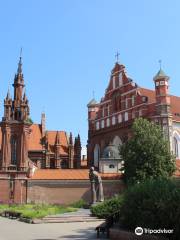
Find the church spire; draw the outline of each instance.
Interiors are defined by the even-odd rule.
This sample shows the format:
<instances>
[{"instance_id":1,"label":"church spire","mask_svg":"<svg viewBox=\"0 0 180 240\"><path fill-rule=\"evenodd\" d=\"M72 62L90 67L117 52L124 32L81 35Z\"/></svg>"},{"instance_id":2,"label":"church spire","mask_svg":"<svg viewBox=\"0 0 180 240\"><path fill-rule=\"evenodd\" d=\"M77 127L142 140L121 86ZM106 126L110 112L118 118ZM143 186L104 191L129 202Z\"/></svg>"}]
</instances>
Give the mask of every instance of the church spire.
<instances>
[{"instance_id":1,"label":"church spire","mask_svg":"<svg viewBox=\"0 0 180 240\"><path fill-rule=\"evenodd\" d=\"M22 47L20 51L20 56L18 66L17 74L22 74Z\"/></svg>"},{"instance_id":2,"label":"church spire","mask_svg":"<svg viewBox=\"0 0 180 240\"><path fill-rule=\"evenodd\" d=\"M8 100L11 99L10 93L10 89L8 88L6 99Z\"/></svg>"},{"instance_id":3,"label":"church spire","mask_svg":"<svg viewBox=\"0 0 180 240\"><path fill-rule=\"evenodd\" d=\"M18 67L17 74L22 74L22 57L20 55L19 64L18 62Z\"/></svg>"},{"instance_id":4,"label":"church spire","mask_svg":"<svg viewBox=\"0 0 180 240\"><path fill-rule=\"evenodd\" d=\"M20 101L21 99L22 101L23 94L24 82L22 70L22 61L21 52L20 54L20 58L18 64L17 74L15 74L14 82L13 86L14 88L14 100Z\"/></svg>"}]
</instances>

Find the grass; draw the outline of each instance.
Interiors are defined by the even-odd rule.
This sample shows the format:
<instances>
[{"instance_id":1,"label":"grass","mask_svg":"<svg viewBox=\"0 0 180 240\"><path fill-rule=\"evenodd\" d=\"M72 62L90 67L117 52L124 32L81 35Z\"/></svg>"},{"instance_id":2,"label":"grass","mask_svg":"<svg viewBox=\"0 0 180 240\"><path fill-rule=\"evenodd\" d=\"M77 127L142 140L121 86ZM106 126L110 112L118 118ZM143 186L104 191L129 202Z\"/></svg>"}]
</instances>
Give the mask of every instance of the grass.
<instances>
[{"instance_id":1,"label":"grass","mask_svg":"<svg viewBox=\"0 0 180 240\"><path fill-rule=\"evenodd\" d=\"M6 210L23 213L22 214L22 218L23 217L31 219L38 218L42 218L48 215L61 214L67 212L74 212L78 210L79 209L71 206L52 205L40 204L26 204L24 205L10 205L12 206L4 205L0 205L0 213Z\"/></svg>"}]
</instances>

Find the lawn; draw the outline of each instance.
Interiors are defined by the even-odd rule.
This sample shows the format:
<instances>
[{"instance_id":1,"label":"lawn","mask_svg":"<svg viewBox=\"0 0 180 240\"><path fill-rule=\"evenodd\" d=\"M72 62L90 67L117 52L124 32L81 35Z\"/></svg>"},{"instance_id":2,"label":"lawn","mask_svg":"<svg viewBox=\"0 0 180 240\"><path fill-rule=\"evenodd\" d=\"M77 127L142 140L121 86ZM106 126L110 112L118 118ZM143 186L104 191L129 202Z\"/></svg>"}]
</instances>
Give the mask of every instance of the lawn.
<instances>
[{"instance_id":1,"label":"lawn","mask_svg":"<svg viewBox=\"0 0 180 240\"><path fill-rule=\"evenodd\" d=\"M22 213L22 217L28 218L31 219L38 218L42 218L48 215L61 214L67 212L74 212L78 210L79 209L72 206L51 205L41 204L34 204L16 205L10 205L12 206L2 204L1 206L0 204L0 213L1 213L6 210L15 211L13 212L18 212Z\"/></svg>"}]
</instances>

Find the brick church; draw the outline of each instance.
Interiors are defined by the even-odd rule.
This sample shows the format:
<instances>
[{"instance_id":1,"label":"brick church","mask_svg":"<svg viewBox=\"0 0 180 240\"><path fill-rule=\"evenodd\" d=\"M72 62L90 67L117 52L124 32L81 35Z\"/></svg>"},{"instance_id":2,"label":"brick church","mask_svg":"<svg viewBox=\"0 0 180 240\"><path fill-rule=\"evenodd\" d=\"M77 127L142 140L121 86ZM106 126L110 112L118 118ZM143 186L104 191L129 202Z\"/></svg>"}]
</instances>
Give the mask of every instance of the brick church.
<instances>
[{"instance_id":1,"label":"brick church","mask_svg":"<svg viewBox=\"0 0 180 240\"><path fill-rule=\"evenodd\" d=\"M11 98L9 89L4 102L4 115L0 124L0 190L5 192L0 195L0 200L11 198L15 202L20 195L19 192L21 185L30 176L34 168L43 169L77 169L81 168L81 143L79 134L73 141L72 133L68 134L64 131L47 131L45 125L45 113L42 114L41 124L34 124L30 118L30 112L29 103L24 89L25 85L22 70L22 60L21 56L18 65L17 73L15 74L13 86L14 90L14 96Z\"/></svg>"},{"instance_id":2,"label":"brick church","mask_svg":"<svg viewBox=\"0 0 180 240\"><path fill-rule=\"evenodd\" d=\"M116 62L114 67L111 72L110 80L104 95L98 103L95 99L91 100L87 106L88 108L88 142L87 146L88 154L88 159L89 165L93 165L103 173L111 173L120 172L121 165L120 164L119 146L131 136L131 127L135 118L142 117L154 122L160 125L164 133L164 136L169 140L171 151L176 155L177 165L179 165L180 153L180 97L169 95L169 77L165 74L161 68L160 69L153 79L154 83L154 90L143 88L137 85L127 74L125 66Z\"/></svg>"}]
</instances>

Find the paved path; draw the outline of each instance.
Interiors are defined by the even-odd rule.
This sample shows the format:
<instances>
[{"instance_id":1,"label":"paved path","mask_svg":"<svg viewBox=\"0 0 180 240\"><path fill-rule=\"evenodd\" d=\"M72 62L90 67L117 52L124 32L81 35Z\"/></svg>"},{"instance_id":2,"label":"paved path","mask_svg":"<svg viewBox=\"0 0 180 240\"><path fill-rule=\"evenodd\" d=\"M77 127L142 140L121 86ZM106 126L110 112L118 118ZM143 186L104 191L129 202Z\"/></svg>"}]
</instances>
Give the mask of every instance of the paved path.
<instances>
[{"instance_id":1,"label":"paved path","mask_svg":"<svg viewBox=\"0 0 180 240\"><path fill-rule=\"evenodd\" d=\"M29 224L15 220L8 219L6 218L0 217L0 240L63 240L61 239L66 240L72 239L79 240L96 239L95 227L99 224L102 222L89 222L67 223L59 223L33 224ZM101 240L103 239L102 237Z\"/></svg>"}]
</instances>

